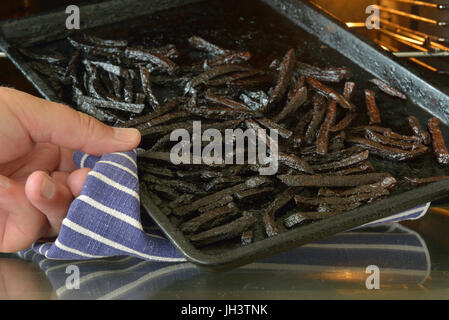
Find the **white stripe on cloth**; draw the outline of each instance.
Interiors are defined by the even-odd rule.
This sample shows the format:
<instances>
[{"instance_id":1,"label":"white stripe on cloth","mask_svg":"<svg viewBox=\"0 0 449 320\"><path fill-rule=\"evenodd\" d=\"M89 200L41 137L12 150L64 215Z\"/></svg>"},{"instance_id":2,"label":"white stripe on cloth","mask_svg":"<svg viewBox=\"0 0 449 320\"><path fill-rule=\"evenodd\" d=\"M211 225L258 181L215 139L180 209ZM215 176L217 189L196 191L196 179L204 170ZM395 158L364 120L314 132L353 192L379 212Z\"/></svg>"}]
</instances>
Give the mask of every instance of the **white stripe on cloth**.
<instances>
[{"instance_id":1,"label":"white stripe on cloth","mask_svg":"<svg viewBox=\"0 0 449 320\"><path fill-rule=\"evenodd\" d=\"M137 179L138 179L138 177L136 173L128 168L117 163L111 161L101 160L96 163L102 164L100 163L107 164L108 164L116 167L131 174L132 175Z\"/></svg>"},{"instance_id":2,"label":"white stripe on cloth","mask_svg":"<svg viewBox=\"0 0 449 320\"><path fill-rule=\"evenodd\" d=\"M76 265L78 266L84 264L90 264L94 263L95 264L100 262L104 262L110 264L126 262L128 260L133 259L137 259L131 256L127 256L119 260L115 260L107 259L108 257L105 259L85 260L80 261L76 261ZM73 261L71 262L66 263L62 264L59 264L55 266L47 268L45 271L46 275L50 272L65 268L68 266L73 265ZM46 260L49 261L53 261L51 260Z\"/></svg>"},{"instance_id":3,"label":"white stripe on cloth","mask_svg":"<svg viewBox=\"0 0 449 320\"><path fill-rule=\"evenodd\" d=\"M184 263L182 264L178 264L157 270L158 271L151 272L140 278L136 280L105 295L97 299L100 300L107 300L114 299L121 295L122 295L140 285L152 279L160 276L166 274L177 271L186 269L195 268L192 264L188 263Z\"/></svg>"},{"instance_id":4,"label":"white stripe on cloth","mask_svg":"<svg viewBox=\"0 0 449 320\"><path fill-rule=\"evenodd\" d=\"M126 193L134 197L139 201L140 201L140 199L139 195L136 191L124 186L120 184L100 173L95 171L90 171L88 175L96 178L100 180L106 184L116 189Z\"/></svg>"},{"instance_id":5,"label":"white stripe on cloth","mask_svg":"<svg viewBox=\"0 0 449 320\"><path fill-rule=\"evenodd\" d=\"M127 272L136 269L145 264L148 264L148 261L143 261L131 266L127 268L116 270L105 271L101 271L90 273L84 276L79 279L79 283L80 287L87 282L96 278L113 274L118 274ZM60 296L70 289L69 289L64 285L56 290L56 295Z\"/></svg>"},{"instance_id":6,"label":"white stripe on cloth","mask_svg":"<svg viewBox=\"0 0 449 320\"><path fill-rule=\"evenodd\" d=\"M89 258L103 258L106 256L93 255L85 253L73 248L67 246L63 244L58 240L60 239L56 239L55 243L54 243L60 250L75 254L81 256ZM45 256L48 258L47 253L49 252L47 251ZM51 259L55 259L57 258L53 258ZM60 258L63 259L65 258Z\"/></svg>"},{"instance_id":7,"label":"white stripe on cloth","mask_svg":"<svg viewBox=\"0 0 449 320\"><path fill-rule=\"evenodd\" d=\"M175 258L156 256L151 255L139 252L126 246L106 238L77 224L73 222L67 218L63 220L63 225L72 230L83 235L103 244L107 245L115 249L147 259L151 260L169 262L179 262L186 260L183 258Z\"/></svg>"},{"instance_id":8,"label":"white stripe on cloth","mask_svg":"<svg viewBox=\"0 0 449 320\"><path fill-rule=\"evenodd\" d=\"M88 154L84 154L80 160L80 164L79 166L80 168L84 168L85 162L88 156L89 156Z\"/></svg>"},{"instance_id":9,"label":"white stripe on cloth","mask_svg":"<svg viewBox=\"0 0 449 320\"><path fill-rule=\"evenodd\" d=\"M83 202L91 206L92 207L112 216L124 222L129 224L138 229L143 231L143 229L142 225L140 221L121 212L104 205L97 201L86 195L79 195L81 196L77 197L75 201L78 200Z\"/></svg>"},{"instance_id":10,"label":"white stripe on cloth","mask_svg":"<svg viewBox=\"0 0 449 320\"><path fill-rule=\"evenodd\" d=\"M136 163L131 157L126 154L122 153L110 153L113 155L118 155L122 156L126 158L137 168L137 164Z\"/></svg>"}]
</instances>

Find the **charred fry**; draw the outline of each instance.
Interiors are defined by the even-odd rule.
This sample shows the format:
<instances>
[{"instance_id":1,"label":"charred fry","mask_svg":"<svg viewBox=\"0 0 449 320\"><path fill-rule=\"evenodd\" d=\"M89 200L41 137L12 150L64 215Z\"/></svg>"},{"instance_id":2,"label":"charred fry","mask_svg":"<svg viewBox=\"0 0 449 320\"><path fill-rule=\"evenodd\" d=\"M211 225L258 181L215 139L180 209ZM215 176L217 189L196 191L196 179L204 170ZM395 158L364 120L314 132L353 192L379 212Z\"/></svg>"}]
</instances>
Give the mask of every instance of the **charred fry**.
<instances>
[{"instance_id":1,"label":"charred fry","mask_svg":"<svg viewBox=\"0 0 449 320\"><path fill-rule=\"evenodd\" d=\"M432 142L434 153L439 164L445 165L449 163L449 153L446 147L442 133L439 127L440 122L438 118L432 118L428 120L428 127L432 138Z\"/></svg>"}]
</instances>

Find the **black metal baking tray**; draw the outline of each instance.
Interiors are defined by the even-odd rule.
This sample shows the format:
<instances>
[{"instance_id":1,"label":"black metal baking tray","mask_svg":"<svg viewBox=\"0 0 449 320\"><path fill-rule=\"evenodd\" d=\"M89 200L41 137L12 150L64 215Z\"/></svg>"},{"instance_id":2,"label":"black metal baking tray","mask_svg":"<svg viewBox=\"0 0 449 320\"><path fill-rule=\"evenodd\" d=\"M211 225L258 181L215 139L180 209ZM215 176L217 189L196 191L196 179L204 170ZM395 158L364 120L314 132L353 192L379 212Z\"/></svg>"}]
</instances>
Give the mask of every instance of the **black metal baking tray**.
<instances>
[{"instance_id":1,"label":"black metal baking tray","mask_svg":"<svg viewBox=\"0 0 449 320\"><path fill-rule=\"evenodd\" d=\"M414 114L423 124L431 114L441 119L444 137L449 137L449 96L438 87L444 83L430 83L423 80L418 72L408 70L397 59L377 48L375 44L347 30L343 25L321 10L309 4L298 0L196 1L113 1L90 4L81 8L82 33L87 29L99 36L125 38L134 44L141 43L155 45L172 43L181 48L187 44L185 40L194 33L226 47L236 47L251 51L254 57L266 57L252 62L256 64L265 65L274 58L282 56L289 48L294 47L300 60L321 66L331 65L338 66L344 65L352 69L359 90L369 86L367 80L376 77L387 81L407 94L410 99L404 102L380 94L378 102L387 126L400 129L406 127L406 114ZM167 217L149 199L146 194L141 194L142 206L189 261L210 270L220 270L232 268L355 227L446 196L449 189L449 180L414 189L400 183L391 197L349 212L291 230L274 237L268 238L243 247L231 242L210 246L201 250L194 247ZM17 48L27 46L31 50L53 50L68 54L69 47L65 37L71 32L64 28L66 15L63 10L50 13L0 23L0 47L36 87L46 99L65 101L64 97L58 97L48 81L32 70ZM430 154L415 161L393 165L389 161L376 160L374 164L377 169L388 171L396 177L411 176L449 175L449 168L440 168Z\"/></svg>"}]
</instances>

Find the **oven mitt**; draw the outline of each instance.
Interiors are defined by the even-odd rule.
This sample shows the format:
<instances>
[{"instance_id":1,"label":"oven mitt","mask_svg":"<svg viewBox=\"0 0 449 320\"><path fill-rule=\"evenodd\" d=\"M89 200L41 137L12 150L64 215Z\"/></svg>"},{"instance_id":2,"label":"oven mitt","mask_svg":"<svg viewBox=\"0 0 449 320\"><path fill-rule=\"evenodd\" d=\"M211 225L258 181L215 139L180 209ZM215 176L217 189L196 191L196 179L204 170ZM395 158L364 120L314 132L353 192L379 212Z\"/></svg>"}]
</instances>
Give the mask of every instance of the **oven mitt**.
<instances>
[{"instance_id":1,"label":"oven mitt","mask_svg":"<svg viewBox=\"0 0 449 320\"><path fill-rule=\"evenodd\" d=\"M51 259L86 259L110 256L129 255L152 261L169 262L186 261L183 257L165 237L157 230L146 232L142 226L140 214L139 189L135 151L107 154L100 157L91 156L78 151L74 155L74 162L80 168L88 167L93 169L88 176L80 196L73 201L69 209L67 216L63 221L59 235L54 242L39 242L32 245L35 251ZM411 219L417 219L424 216L430 203L408 210L368 224L369 225Z\"/></svg>"},{"instance_id":2,"label":"oven mitt","mask_svg":"<svg viewBox=\"0 0 449 320\"><path fill-rule=\"evenodd\" d=\"M135 151L106 154L100 157L91 156L78 151L74 155L73 159L78 168L92 168L88 175L81 193L71 204L66 217L63 221L59 235L54 242L38 243L33 244L34 250L48 258L55 259L86 259L122 255L129 255L152 261L169 262L177 262L185 260L169 241L157 232L145 232L141 222L140 212L139 183L137 174L136 155Z\"/></svg>"}]
</instances>

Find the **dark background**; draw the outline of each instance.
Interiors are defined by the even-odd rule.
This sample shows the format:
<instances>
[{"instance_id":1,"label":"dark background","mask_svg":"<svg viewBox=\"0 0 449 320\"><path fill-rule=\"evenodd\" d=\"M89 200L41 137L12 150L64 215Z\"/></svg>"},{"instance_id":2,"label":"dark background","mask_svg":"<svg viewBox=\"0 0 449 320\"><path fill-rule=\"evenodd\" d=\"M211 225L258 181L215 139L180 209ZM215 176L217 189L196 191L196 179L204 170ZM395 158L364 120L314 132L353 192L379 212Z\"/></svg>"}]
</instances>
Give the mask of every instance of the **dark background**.
<instances>
[{"instance_id":1,"label":"dark background","mask_svg":"<svg viewBox=\"0 0 449 320\"><path fill-rule=\"evenodd\" d=\"M89 1L85 0L0 0L0 20L12 19L13 18L18 18L45 11L61 9L65 11L65 8L69 5L79 5ZM34 88L18 70L14 66L7 58L0 58L0 85L5 86L13 87L20 90L39 96L38 92Z\"/></svg>"}]
</instances>

